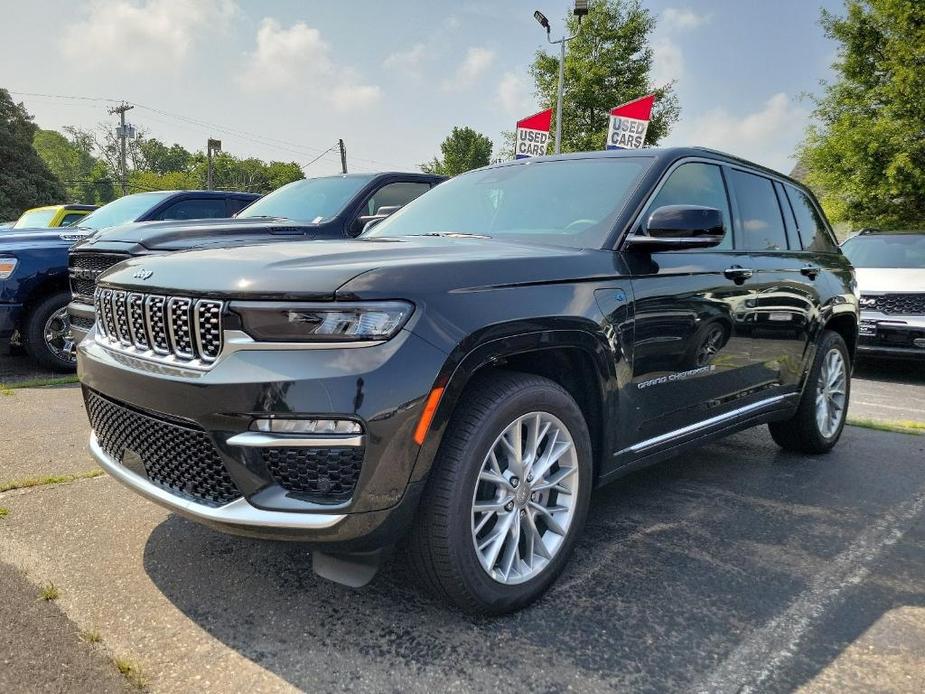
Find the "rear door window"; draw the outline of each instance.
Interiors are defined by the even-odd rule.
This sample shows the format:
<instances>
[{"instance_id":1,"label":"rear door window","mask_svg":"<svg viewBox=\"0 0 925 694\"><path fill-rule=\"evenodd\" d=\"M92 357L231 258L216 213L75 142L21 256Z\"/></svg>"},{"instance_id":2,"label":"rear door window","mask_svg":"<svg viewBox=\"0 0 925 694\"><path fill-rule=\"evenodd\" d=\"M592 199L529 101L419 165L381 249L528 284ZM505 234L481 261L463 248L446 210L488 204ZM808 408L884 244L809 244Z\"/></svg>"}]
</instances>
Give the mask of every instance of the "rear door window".
<instances>
[{"instance_id":1,"label":"rear door window","mask_svg":"<svg viewBox=\"0 0 925 694\"><path fill-rule=\"evenodd\" d=\"M740 229L743 249L754 251L779 251L788 249L786 230L780 206L771 179L736 169L730 169L730 178L738 206L738 211L740 218L736 228Z\"/></svg>"},{"instance_id":2,"label":"rear door window","mask_svg":"<svg viewBox=\"0 0 925 694\"><path fill-rule=\"evenodd\" d=\"M798 232L804 249L810 251L834 251L835 247L819 211L807 195L793 186L787 185L785 188L796 219Z\"/></svg>"},{"instance_id":3,"label":"rear door window","mask_svg":"<svg viewBox=\"0 0 925 694\"><path fill-rule=\"evenodd\" d=\"M226 218L225 203L224 198L190 198L172 204L155 217L159 220L185 220L215 218Z\"/></svg>"},{"instance_id":4,"label":"rear door window","mask_svg":"<svg viewBox=\"0 0 925 694\"><path fill-rule=\"evenodd\" d=\"M696 205L716 208L722 212L725 234L723 240L719 245L707 250L722 249L731 249L733 245L730 224L731 216L729 202L721 170L717 165L696 162L684 163L674 170L656 195L644 216L645 221L658 208L670 205Z\"/></svg>"},{"instance_id":5,"label":"rear door window","mask_svg":"<svg viewBox=\"0 0 925 694\"><path fill-rule=\"evenodd\" d=\"M403 206L415 199L430 189L430 184L421 182L396 182L385 185L372 195L367 203L366 214L373 215L382 207L389 206Z\"/></svg>"}]
</instances>

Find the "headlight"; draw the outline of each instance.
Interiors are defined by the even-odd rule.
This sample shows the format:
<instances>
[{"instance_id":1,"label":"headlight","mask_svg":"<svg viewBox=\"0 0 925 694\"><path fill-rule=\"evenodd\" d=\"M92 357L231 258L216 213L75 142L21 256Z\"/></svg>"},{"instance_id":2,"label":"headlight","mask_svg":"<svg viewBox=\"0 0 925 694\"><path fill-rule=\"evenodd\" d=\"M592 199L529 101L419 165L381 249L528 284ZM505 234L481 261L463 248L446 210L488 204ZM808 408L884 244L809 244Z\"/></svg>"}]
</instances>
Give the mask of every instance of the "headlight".
<instances>
[{"instance_id":1,"label":"headlight","mask_svg":"<svg viewBox=\"0 0 925 694\"><path fill-rule=\"evenodd\" d=\"M342 302L314 303L231 302L229 309L241 317L244 331L257 341L284 342L355 342L388 340L396 334L407 321L413 310L412 304L400 301L353 303Z\"/></svg>"},{"instance_id":2,"label":"headlight","mask_svg":"<svg viewBox=\"0 0 925 694\"><path fill-rule=\"evenodd\" d=\"M10 277L17 265L19 259L7 257L2 257L0 260L0 279L6 279Z\"/></svg>"}]
</instances>

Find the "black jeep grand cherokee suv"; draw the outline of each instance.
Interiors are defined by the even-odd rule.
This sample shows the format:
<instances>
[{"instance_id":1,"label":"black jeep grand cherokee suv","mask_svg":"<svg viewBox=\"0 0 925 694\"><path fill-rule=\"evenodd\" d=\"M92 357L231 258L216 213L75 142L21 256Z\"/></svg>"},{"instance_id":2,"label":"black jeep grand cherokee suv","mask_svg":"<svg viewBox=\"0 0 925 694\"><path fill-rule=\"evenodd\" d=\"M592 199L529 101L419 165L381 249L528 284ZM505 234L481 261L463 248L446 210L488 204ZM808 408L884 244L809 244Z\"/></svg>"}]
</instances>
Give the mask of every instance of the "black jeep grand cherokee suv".
<instances>
[{"instance_id":1,"label":"black jeep grand cherokee suv","mask_svg":"<svg viewBox=\"0 0 925 694\"><path fill-rule=\"evenodd\" d=\"M717 436L766 422L781 447L811 453L827 452L838 440L845 420L858 319L855 279L811 193L793 180L736 158L699 148L570 154L501 164L453 178L356 239L201 250L130 260L100 276L95 302L101 320L79 348L79 371L92 428L90 450L104 468L130 488L176 512L230 533L312 542L316 572L358 586L373 576L383 549L402 541L422 583L466 610L499 614L528 604L556 580L581 529L593 487Z\"/></svg>"}]
</instances>

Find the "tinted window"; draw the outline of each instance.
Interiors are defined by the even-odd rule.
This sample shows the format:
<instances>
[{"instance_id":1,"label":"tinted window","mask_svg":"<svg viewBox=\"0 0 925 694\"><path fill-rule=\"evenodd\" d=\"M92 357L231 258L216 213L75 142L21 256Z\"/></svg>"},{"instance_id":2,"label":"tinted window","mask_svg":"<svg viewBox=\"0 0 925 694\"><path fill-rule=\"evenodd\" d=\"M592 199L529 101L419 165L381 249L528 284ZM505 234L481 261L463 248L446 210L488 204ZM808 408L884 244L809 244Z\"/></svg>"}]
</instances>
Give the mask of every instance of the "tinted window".
<instances>
[{"instance_id":1,"label":"tinted window","mask_svg":"<svg viewBox=\"0 0 925 694\"><path fill-rule=\"evenodd\" d=\"M394 237L435 233L465 233L582 248L600 248L611 232L626 198L651 160L646 156L633 157L575 159L507 165L462 174L440 185L367 232L370 237Z\"/></svg>"},{"instance_id":2,"label":"tinted window","mask_svg":"<svg viewBox=\"0 0 925 694\"><path fill-rule=\"evenodd\" d=\"M814 251L834 251L834 245L829 236L822 217L815 206L806 194L793 187L788 185L786 190L796 218L798 232L804 249Z\"/></svg>"},{"instance_id":3,"label":"tinted window","mask_svg":"<svg viewBox=\"0 0 925 694\"><path fill-rule=\"evenodd\" d=\"M276 217L308 222L321 223L338 215L371 180L373 176L357 175L341 175L296 181L281 187L250 205L239 214L238 218L267 217Z\"/></svg>"},{"instance_id":4,"label":"tinted window","mask_svg":"<svg viewBox=\"0 0 925 694\"><path fill-rule=\"evenodd\" d=\"M853 237L842 244L842 250L855 267L866 268L925 268L925 234L910 234L908 235L865 235Z\"/></svg>"},{"instance_id":5,"label":"tinted window","mask_svg":"<svg viewBox=\"0 0 925 694\"><path fill-rule=\"evenodd\" d=\"M403 206L428 191L430 187L429 183L406 182L396 182L384 186L371 197L367 204L367 214L375 214L381 206Z\"/></svg>"},{"instance_id":6,"label":"tinted window","mask_svg":"<svg viewBox=\"0 0 925 694\"><path fill-rule=\"evenodd\" d=\"M83 212L72 212L70 213L66 213L62 218L59 226L63 227L66 226L70 226L87 215Z\"/></svg>"},{"instance_id":7,"label":"tinted window","mask_svg":"<svg viewBox=\"0 0 925 694\"><path fill-rule=\"evenodd\" d=\"M787 250L787 239L782 214L771 179L737 170L732 170L730 176L735 193L741 218L742 245L745 250Z\"/></svg>"},{"instance_id":8,"label":"tinted window","mask_svg":"<svg viewBox=\"0 0 925 694\"><path fill-rule=\"evenodd\" d=\"M231 198L227 200L227 205L226 210L229 217L236 214L253 201L249 200L235 198Z\"/></svg>"},{"instance_id":9,"label":"tinted window","mask_svg":"<svg viewBox=\"0 0 925 694\"><path fill-rule=\"evenodd\" d=\"M57 210L53 208L49 209L39 209L25 212L17 221L12 228L47 228L56 214Z\"/></svg>"},{"instance_id":10,"label":"tinted window","mask_svg":"<svg viewBox=\"0 0 925 694\"><path fill-rule=\"evenodd\" d=\"M668 179L659 191L646 212L644 219L660 207L670 205L698 205L719 209L723 215L723 224L726 234L721 244L715 248L728 249L732 248L732 236L730 232L730 208L720 168L714 165L699 163L688 163L680 166L671 173Z\"/></svg>"},{"instance_id":11,"label":"tinted window","mask_svg":"<svg viewBox=\"0 0 925 694\"><path fill-rule=\"evenodd\" d=\"M164 210L156 215L157 220L185 220L215 218L221 218L226 217L225 202L224 198L193 198L179 201L169 206Z\"/></svg>"},{"instance_id":12,"label":"tinted window","mask_svg":"<svg viewBox=\"0 0 925 694\"><path fill-rule=\"evenodd\" d=\"M88 215L78 222L77 227L98 230L136 221L157 205L176 193L172 191L159 192L141 193L124 196L102 207Z\"/></svg>"}]
</instances>

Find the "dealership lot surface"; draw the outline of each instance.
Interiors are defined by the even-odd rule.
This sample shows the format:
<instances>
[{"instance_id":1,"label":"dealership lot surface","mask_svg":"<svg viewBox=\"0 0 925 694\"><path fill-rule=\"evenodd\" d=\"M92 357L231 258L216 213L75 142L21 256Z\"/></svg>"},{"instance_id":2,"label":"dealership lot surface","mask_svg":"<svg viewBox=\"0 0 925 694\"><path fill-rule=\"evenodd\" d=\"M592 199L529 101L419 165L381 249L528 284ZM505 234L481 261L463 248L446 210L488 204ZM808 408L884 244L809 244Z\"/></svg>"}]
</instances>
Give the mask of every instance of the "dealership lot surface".
<instances>
[{"instance_id":1,"label":"dealership lot surface","mask_svg":"<svg viewBox=\"0 0 925 694\"><path fill-rule=\"evenodd\" d=\"M35 587L50 580L60 588L58 648L41 647L64 658L78 630L98 630L103 643L86 649L89 661L102 668L110 657L129 658L142 667L152 691L207 690L415 691L491 689L530 690L736 691L743 684L761 691L806 690L923 691L925 681L925 438L851 427L832 455L812 459L783 454L761 427L635 475L596 494L586 530L562 579L535 607L503 620L473 620L452 612L418 592L400 561L391 562L367 589L354 592L314 577L307 552L298 545L250 541L216 534L139 499L107 476L0 493L0 505L10 511L0 522L0 584L10 582L22 572ZM87 429L76 386L16 389L0 400L0 482L93 470L84 448ZM6 631L0 641L7 678L38 682L50 663L27 658L22 639ZM914 403L925 389L903 374Z\"/></svg>"}]
</instances>

